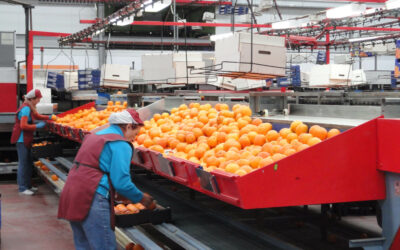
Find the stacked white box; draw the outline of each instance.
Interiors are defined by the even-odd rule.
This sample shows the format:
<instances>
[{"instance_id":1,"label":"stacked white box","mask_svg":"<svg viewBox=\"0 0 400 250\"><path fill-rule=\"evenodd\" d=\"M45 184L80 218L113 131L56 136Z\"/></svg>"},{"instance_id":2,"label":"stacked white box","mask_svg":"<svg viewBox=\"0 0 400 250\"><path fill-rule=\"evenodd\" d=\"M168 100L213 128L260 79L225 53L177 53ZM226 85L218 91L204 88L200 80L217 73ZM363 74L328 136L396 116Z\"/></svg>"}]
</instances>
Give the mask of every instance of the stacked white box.
<instances>
[{"instance_id":1,"label":"stacked white box","mask_svg":"<svg viewBox=\"0 0 400 250\"><path fill-rule=\"evenodd\" d=\"M249 72L251 69L251 73L279 76L285 76L286 58L286 53L285 38L279 37L253 34L253 67L251 67L251 33L235 33L230 37L218 40L215 43L215 56L217 65L223 63L222 71L239 72Z\"/></svg>"},{"instance_id":2,"label":"stacked white box","mask_svg":"<svg viewBox=\"0 0 400 250\"><path fill-rule=\"evenodd\" d=\"M178 53L166 53L146 54L142 56L143 80L149 83L162 84L160 83L181 84L203 84L206 82L206 78L204 74L194 74L190 71L193 69L205 68L205 64L202 53L196 52L187 52L187 56L185 52L180 52Z\"/></svg>"},{"instance_id":3,"label":"stacked white box","mask_svg":"<svg viewBox=\"0 0 400 250\"><path fill-rule=\"evenodd\" d=\"M119 88L129 88L130 72L130 66L126 65L108 64L103 64L102 67L101 71L102 77L101 76L102 82L102 86L104 87Z\"/></svg>"}]
</instances>

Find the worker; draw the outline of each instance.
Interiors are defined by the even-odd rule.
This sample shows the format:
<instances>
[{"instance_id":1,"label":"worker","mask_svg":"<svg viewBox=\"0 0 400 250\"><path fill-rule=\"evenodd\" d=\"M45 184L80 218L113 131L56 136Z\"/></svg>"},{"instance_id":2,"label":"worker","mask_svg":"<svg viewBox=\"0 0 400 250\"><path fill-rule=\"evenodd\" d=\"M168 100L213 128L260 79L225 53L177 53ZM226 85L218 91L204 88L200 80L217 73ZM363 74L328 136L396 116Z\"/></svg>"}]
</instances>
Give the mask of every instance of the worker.
<instances>
[{"instance_id":1,"label":"worker","mask_svg":"<svg viewBox=\"0 0 400 250\"><path fill-rule=\"evenodd\" d=\"M11 143L16 144L18 159L18 164L17 181L20 195L33 195L36 190L37 192L37 187L33 187L31 181L33 169L33 161L31 151L34 131L39 128L42 128L47 124L43 121L33 123L37 120L46 120L51 119L52 115L49 116L37 114L36 105L40 102L42 95L39 89L33 89L24 96L24 102L16 113L15 122L11 137Z\"/></svg>"},{"instance_id":2,"label":"worker","mask_svg":"<svg viewBox=\"0 0 400 250\"><path fill-rule=\"evenodd\" d=\"M127 109L121 112L111 114L109 118L109 127L92 134L86 135L75 159L62 192L59 205L58 218L65 219L70 222L74 237L75 249L116 249L116 240L114 232L114 191L135 203L139 202L150 209L154 204L151 196L140 191L132 182L130 172L130 166L133 153L132 143L143 124L137 112L133 109Z\"/></svg>"}]
</instances>

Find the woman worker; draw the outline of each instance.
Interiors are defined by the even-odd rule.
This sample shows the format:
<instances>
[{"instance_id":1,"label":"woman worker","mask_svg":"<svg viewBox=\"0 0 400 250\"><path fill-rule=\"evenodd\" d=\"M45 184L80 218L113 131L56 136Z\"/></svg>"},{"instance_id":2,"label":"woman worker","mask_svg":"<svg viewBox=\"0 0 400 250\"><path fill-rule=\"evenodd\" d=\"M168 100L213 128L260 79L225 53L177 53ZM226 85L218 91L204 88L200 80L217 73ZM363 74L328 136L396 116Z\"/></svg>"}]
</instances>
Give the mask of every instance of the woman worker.
<instances>
[{"instance_id":1,"label":"woman worker","mask_svg":"<svg viewBox=\"0 0 400 250\"><path fill-rule=\"evenodd\" d=\"M51 119L52 115L48 116L37 114L36 107L42 97L41 91L37 89L33 89L25 95L25 101L17 111L16 113L15 122L12 133L11 140L11 144L16 144L18 157L18 164L17 181L19 188L19 193L23 195L33 195L37 188L31 186L31 180L33 168L33 161L31 151L34 131L38 128L43 128L46 123L42 121L38 123L34 123L35 120L46 120Z\"/></svg>"},{"instance_id":2,"label":"woman worker","mask_svg":"<svg viewBox=\"0 0 400 250\"><path fill-rule=\"evenodd\" d=\"M111 114L109 118L110 127L86 136L76 156L73 167L70 171L65 185L61 194L58 213L58 218L69 220L74 234L74 241L76 249L117 249L114 231L114 190L134 203L140 202L147 208L154 206L152 196L142 192L131 182L130 167L133 151L132 143L143 124L137 112L133 109L128 109L121 112Z\"/></svg>"}]
</instances>

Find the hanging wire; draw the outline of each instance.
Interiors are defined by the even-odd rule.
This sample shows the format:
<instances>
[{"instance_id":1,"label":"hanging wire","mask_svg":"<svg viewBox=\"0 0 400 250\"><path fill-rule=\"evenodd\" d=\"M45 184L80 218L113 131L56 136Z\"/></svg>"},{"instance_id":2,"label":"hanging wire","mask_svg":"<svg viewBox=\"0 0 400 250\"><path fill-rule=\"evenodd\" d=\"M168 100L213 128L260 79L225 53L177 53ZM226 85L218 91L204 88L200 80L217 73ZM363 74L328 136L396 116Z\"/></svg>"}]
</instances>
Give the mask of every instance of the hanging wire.
<instances>
[{"instance_id":1,"label":"hanging wire","mask_svg":"<svg viewBox=\"0 0 400 250\"><path fill-rule=\"evenodd\" d=\"M48 65L54 61L62 54L66 56L70 61L71 63L71 58L63 51L63 47L61 47L60 52L52 59L46 64L45 78L44 82L44 86L47 86L48 69Z\"/></svg>"}]
</instances>

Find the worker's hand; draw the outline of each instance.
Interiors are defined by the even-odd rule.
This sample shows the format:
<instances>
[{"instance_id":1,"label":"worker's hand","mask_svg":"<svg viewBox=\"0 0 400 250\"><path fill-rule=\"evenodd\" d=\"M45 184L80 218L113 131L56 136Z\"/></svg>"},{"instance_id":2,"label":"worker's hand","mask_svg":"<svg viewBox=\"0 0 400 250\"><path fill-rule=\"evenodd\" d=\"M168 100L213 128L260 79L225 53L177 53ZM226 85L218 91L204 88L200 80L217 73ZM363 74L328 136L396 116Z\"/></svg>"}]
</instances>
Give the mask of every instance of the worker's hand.
<instances>
[{"instance_id":1,"label":"worker's hand","mask_svg":"<svg viewBox=\"0 0 400 250\"><path fill-rule=\"evenodd\" d=\"M143 193L143 197L141 201L139 202L142 204L147 208L153 207L152 206L153 202L154 199L149 194L145 193Z\"/></svg>"},{"instance_id":2,"label":"worker's hand","mask_svg":"<svg viewBox=\"0 0 400 250\"><path fill-rule=\"evenodd\" d=\"M41 121L40 122L36 124L36 128L42 128L47 124L45 122Z\"/></svg>"}]
</instances>

